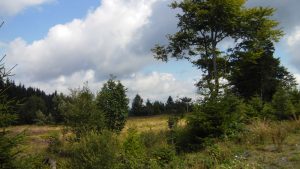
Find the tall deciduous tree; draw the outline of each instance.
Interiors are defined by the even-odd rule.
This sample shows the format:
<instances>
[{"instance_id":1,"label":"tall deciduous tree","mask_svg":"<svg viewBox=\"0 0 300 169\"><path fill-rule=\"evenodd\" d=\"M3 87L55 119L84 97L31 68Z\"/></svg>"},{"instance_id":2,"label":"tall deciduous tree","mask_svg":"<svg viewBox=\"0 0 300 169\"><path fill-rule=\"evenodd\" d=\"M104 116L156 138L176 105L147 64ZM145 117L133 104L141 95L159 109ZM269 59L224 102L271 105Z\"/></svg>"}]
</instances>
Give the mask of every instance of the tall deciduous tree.
<instances>
[{"instance_id":1,"label":"tall deciduous tree","mask_svg":"<svg viewBox=\"0 0 300 169\"><path fill-rule=\"evenodd\" d=\"M104 84L101 90L98 94L96 100L97 100L97 104L99 109L102 110L105 115L105 122L108 129L113 131L120 132L123 128L125 124L128 114L129 106L128 108L129 100L126 95L126 90L127 90L122 84L120 81L117 81L112 77Z\"/></svg>"},{"instance_id":2,"label":"tall deciduous tree","mask_svg":"<svg viewBox=\"0 0 300 169\"><path fill-rule=\"evenodd\" d=\"M171 5L172 8L178 8L182 10L177 16L179 20L178 26L179 31L173 35L168 35L169 44L166 46L157 45L151 50L155 53L155 57L164 61L168 61L168 57L173 57L179 59L187 59L203 71L203 77L198 84L199 89L212 98L216 98L220 91L220 78L224 78L227 72L226 67L226 58L224 53L228 50L220 50L220 43L227 39L232 39L237 47L236 49L243 50L243 45L251 42L253 47L254 47L259 51L260 46L258 42L262 39L273 41L277 41L282 34L281 30L275 28L279 24L275 21L268 18L273 15L275 9L262 7L256 8L244 8L245 0L184 0L179 2L174 1Z\"/></svg>"}]
</instances>

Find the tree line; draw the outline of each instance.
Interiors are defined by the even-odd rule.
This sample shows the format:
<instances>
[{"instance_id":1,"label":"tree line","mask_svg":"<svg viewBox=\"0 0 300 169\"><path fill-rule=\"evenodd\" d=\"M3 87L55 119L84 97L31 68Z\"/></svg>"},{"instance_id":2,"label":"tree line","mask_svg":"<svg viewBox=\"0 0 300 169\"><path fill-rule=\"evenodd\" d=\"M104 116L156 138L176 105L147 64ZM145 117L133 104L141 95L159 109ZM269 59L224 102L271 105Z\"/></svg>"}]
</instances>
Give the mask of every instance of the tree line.
<instances>
[{"instance_id":1,"label":"tree line","mask_svg":"<svg viewBox=\"0 0 300 169\"><path fill-rule=\"evenodd\" d=\"M129 112L129 116L147 116L164 114L179 115L184 115L184 113L192 112L193 108L192 98L184 97L178 99L174 101L172 97L170 95L168 98L166 102L167 103L165 103L158 101L151 102L148 98L144 104L144 101L141 96L138 93L134 98L132 102L131 110Z\"/></svg>"},{"instance_id":2,"label":"tree line","mask_svg":"<svg viewBox=\"0 0 300 169\"><path fill-rule=\"evenodd\" d=\"M51 94L47 94L43 91L37 88L27 87L21 84L17 85L11 80L7 79L0 81L0 88L5 89L6 99L9 100L17 100L18 102L15 107L14 113L19 118L13 123L18 125L25 124L62 124L64 121L64 110L60 109L61 102L72 98L76 89L71 90L71 94L70 96L55 92ZM129 114L125 116L148 116L166 114L175 114L182 115L187 112L191 112L193 106L191 98L184 97L174 101L170 95L165 103L158 101L151 102L148 98L145 104L140 95L137 94L133 100L131 108L128 108ZM87 89L87 85L85 88Z\"/></svg>"}]
</instances>

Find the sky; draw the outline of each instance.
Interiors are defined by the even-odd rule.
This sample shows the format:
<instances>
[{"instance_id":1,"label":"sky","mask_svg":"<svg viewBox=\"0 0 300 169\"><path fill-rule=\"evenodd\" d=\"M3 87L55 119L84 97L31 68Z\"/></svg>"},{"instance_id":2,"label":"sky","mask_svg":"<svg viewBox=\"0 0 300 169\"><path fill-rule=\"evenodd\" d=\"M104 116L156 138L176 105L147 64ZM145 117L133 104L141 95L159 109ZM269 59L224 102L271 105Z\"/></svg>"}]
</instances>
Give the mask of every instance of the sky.
<instances>
[{"instance_id":1,"label":"sky","mask_svg":"<svg viewBox=\"0 0 300 169\"><path fill-rule=\"evenodd\" d=\"M110 74L116 75L128 90L127 94L131 99L138 93L145 99L166 101L169 94L175 99L185 96L197 99L198 95L194 85L201 76L201 72L190 63L183 60L172 60L167 63L155 60L151 51L155 44L167 44L166 35L176 32L177 22L176 14L178 11L169 8L170 0L65 0L0 0L0 17L5 23L0 30L0 54L6 54L5 62L8 69L17 63L17 67L13 70L13 79L18 83L40 88L48 93L56 91L66 93L71 89L83 86L86 81L90 88L95 92L99 91L105 81L109 78ZM247 7L260 6L267 6L277 8L274 18L280 22L280 27L286 34L276 46L276 57L280 57L283 65L288 68L290 72L294 73L299 83L300 81L300 29L300 9L300 0L248 0Z\"/></svg>"}]
</instances>

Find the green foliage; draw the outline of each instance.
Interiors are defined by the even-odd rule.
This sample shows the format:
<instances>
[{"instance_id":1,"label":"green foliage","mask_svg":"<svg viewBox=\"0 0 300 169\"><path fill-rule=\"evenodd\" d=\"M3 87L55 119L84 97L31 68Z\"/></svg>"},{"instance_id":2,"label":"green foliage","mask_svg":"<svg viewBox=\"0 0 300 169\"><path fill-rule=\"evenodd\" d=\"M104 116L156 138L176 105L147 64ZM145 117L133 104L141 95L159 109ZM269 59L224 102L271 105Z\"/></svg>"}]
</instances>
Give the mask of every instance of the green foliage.
<instances>
[{"instance_id":1,"label":"green foliage","mask_svg":"<svg viewBox=\"0 0 300 169\"><path fill-rule=\"evenodd\" d=\"M177 128L179 120L179 117L175 116L170 116L168 120L168 128L171 130L173 130Z\"/></svg>"},{"instance_id":2,"label":"green foliage","mask_svg":"<svg viewBox=\"0 0 300 169\"><path fill-rule=\"evenodd\" d=\"M172 162L172 161L176 159L176 152L174 148L174 147L166 145L162 145L162 146L157 147L152 150L151 155L158 163L161 167L168 166L168 164Z\"/></svg>"},{"instance_id":3,"label":"green foliage","mask_svg":"<svg viewBox=\"0 0 300 169\"><path fill-rule=\"evenodd\" d=\"M35 115L36 117L36 119L34 120L37 125L43 125L48 124L52 121L51 118L51 114L49 114L49 117L45 115L42 111L38 110Z\"/></svg>"},{"instance_id":4,"label":"green foliage","mask_svg":"<svg viewBox=\"0 0 300 169\"><path fill-rule=\"evenodd\" d=\"M78 136L92 130L96 131L100 131L104 129L105 128L104 119L104 114L97 106L95 101L94 96L91 92L88 87L84 87L81 89L71 90L71 94L70 97L64 98L62 98L62 100L59 106L61 112L63 112L66 126L70 127L74 133Z\"/></svg>"},{"instance_id":5,"label":"green foliage","mask_svg":"<svg viewBox=\"0 0 300 169\"><path fill-rule=\"evenodd\" d=\"M106 127L110 130L118 132L120 132L123 128L125 124L128 113L129 108L128 106L129 100L126 96L126 90L124 86L122 85L120 81L116 81L112 78L111 78L104 84L101 90L98 94L96 99L98 108L100 110L104 113L105 117L105 121Z\"/></svg>"},{"instance_id":6,"label":"green foliage","mask_svg":"<svg viewBox=\"0 0 300 169\"><path fill-rule=\"evenodd\" d=\"M14 108L15 102L14 100L7 100L7 96L6 98L1 92L2 92L0 89L0 128L5 128L9 126L14 122L17 120L17 116L14 112Z\"/></svg>"},{"instance_id":7,"label":"green foliage","mask_svg":"<svg viewBox=\"0 0 300 169\"><path fill-rule=\"evenodd\" d=\"M228 64L226 64L228 57L223 55L227 49L224 50L218 49L218 44L222 42L225 39L233 39L237 48L229 49L230 51L234 51L234 53L246 50L245 46L250 46L255 49L255 53L259 53L261 49L260 41L268 41L272 42L277 41L282 34L283 34L281 30L277 29L278 22L270 19L275 10L272 8L266 8L262 7L258 8L246 8L245 6L246 0L221 0L198 1L184 0L182 1L176 1L171 4L171 8L179 8L182 12L177 15L179 20L178 25L179 30L174 34L168 36L169 44L165 46L156 45L152 50L155 54L155 58L167 61L169 56L178 59L187 59L203 71L203 76L198 85L201 92L202 93L215 98L219 95L219 90L220 86L219 81L221 77L226 78L228 75Z\"/></svg>"},{"instance_id":8,"label":"green foliage","mask_svg":"<svg viewBox=\"0 0 300 169\"><path fill-rule=\"evenodd\" d=\"M233 90L243 97L249 99L254 96L260 96L261 99L265 101L271 101L273 95L276 91L279 86L283 85L287 88L292 88L296 86L295 78L282 66L280 64L280 60L273 56L275 50L272 42L266 41L268 42L262 41L261 44L262 50L259 54L255 53L256 49L253 49L253 46L246 45L244 48L246 49L245 52L235 52L232 57L236 59L232 60L231 74L229 78L230 83L234 86Z\"/></svg>"},{"instance_id":9,"label":"green foliage","mask_svg":"<svg viewBox=\"0 0 300 169\"><path fill-rule=\"evenodd\" d=\"M238 107L240 112L247 115L246 116L247 120L246 123L251 123L252 121L253 120L259 118L261 119L270 117L271 114L268 114L271 112L267 112L268 110L266 109L265 113L264 111L264 107L268 106L268 103L264 103L261 99L261 98L257 96L253 96L255 97L252 97L248 100L245 102L241 103Z\"/></svg>"},{"instance_id":10,"label":"green foliage","mask_svg":"<svg viewBox=\"0 0 300 169\"><path fill-rule=\"evenodd\" d=\"M0 133L0 168L3 169L12 169L16 168L15 163L16 160L21 151L21 150L17 148L22 142L23 144L23 138L24 138L23 134L19 134L15 136L8 136L7 132L5 131L1 132Z\"/></svg>"},{"instance_id":11,"label":"green foliage","mask_svg":"<svg viewBox=\"0 0 300 169\"><path fill-rule=\"evenodd\" d=\"M118 140L114 134L108 131L103 131L102 133L96 132L91 131L86 133L81 137L80 141L73 144L71 149L70 166L73 169L100 169L98 168L105 169L110 169L117 168L119 164L118 160L118 156L120 148Z\"/></svg>"},{"instance_id":12,"label":"green foliage","mask_svg":"<svg viewBox=\"0 0 300 169\"><path fill-rule=\"evenodd\" d=\"M42 155L38 155L40 154L36 155L30 155L22 156L17 159L18 160L14 162L15 168L20 169L50 169L50 167L44 163L45 161L45 160Z\"/></svg>"},{"instance_id":13,"label":"green foliage","mask_svg":"<svg viewBox=\"0 0 300 169\"><path fill-rule=\"evenodd\" d=\"M15 163L15 161L17 157L20 153L21 152L18 148L18 147L23 140L23 136L22 134L14 136L10 136L8 135L8 131L6 131L6 128L12 124L16 119L16 115L12 114L14 113L14 107L15 101L13 100L7 99L7 98L4 94L6 88L1 88L0 91L0 144L0 169L14 169L16 168ZM3 82L3 79L7 77L8 75L2 62L3 59L0 59L0 82Z\"/></svg>"},{"instance_id":14,"label":"green foliage","mask_svg":"<svg viewBox=\"0 0 300 169\"><path fill-rule=\"evenodd\" d=\"M211 138L224 137L236 137L238 132L242 130L244 121L246 116L245 113L243 103L240 99L233 95L228 92L226 95L218 100L208 100L201 105L196 107L192 115L188 118L187 123L187 129L184 135L191 135L184 141L190 141L185 145L191 145L191 149L202 147L203 147L206 140Z\"/></svg>"},{"instance_id":15,"label":"green foliage","mask_svg":"<svg viewBox=\"0 0 300 169\"><path fill-rule=\"evenodd\" d=\"M130 115L135 116L143 116L147 115L147 113L143 104L143 100L140 95L137 94L133 100L131 109L130 114Z\"/></svg>"},{"instance_id":16,"label":"green foliage","mask_svg":"<svg viewBox=\"0 0 300 169\"><path fill-rule=\"evenodd\" d=\"M37 119L36 114L38 111L45 112L47 111L47 108L45 102L41 97L35 96L30 96L22 106L22 114L21 112L20 117L25 123L29 124L33 124L35 122L34 119Z\"/></svg>"},{"instance_id":17,"label":"green foliage","mask_svg":"<svg viewBox=\"0 0 300 169\"><path fill-rule=\"evenodd\" d=\"M300 91L295 89L293 91L292 89L289 93L291 101L294 106L295 110L295 114L293 118L296 120L299 120L300 116Z\"/></svg>"},{"instance_id":18,"label":"green foliage","mask_svg":"<svg viewBox=\"0 0 300 169\"><path fill-rule=\"evenodd\" d=\"M278 88L277 92L274 95L272 101L272 106L274 110L274 114L276 118L280 120L285 119L289 119L294 117L295 115L295 110L294 105L293 105L289 95L288 91L282 88Z\"/></svg>"},{"instance_id":19,"label":"green foliage","mask_svg":"<svg viewBox=\"0 0 300 169\"><path fill-rule=\"evenodd\" d=\"M125 140L123 144L124 155L122 157L123 165L121 168L135 169L144 168L145 168L146 162L147 162L146 159L147 155L146 152L146 148L142 142L142 141L139 134L137 134L136 130L132 129L129 129L128 131L128 135Z\"/></svg>"},{"instance_id":20,"label":"green foliage","mask_svg":"<svg viewBox=\"0 0 300 169\"><path fill-rule=\"evenodd\" d=\"M33 124L36 117L35 115L38 110L40 110L47 116L51 115L53 118L51 122L52 123L61 123L62 121L62 117L59 111L57 111L57 103L54 98L57 94L56 92L52 94L47 94L43 91L37 88L27 87L21 84L17 85L16 85L14 81L8 79L5 81L1 81L0 79L0 89L5 89L5 94L7 98L7 100L14 100L18 103L14 105L14 114L18 114L18 120L13 123L16 124Z\"/></svg>"},{"instance_id":21,"label":"green foliage","mask_svg":"<svg viewBox=\"0 0 300 169\"><path fill-rule=\"evenodd\" d=\"M267 103L266 102L263 106L262 113L263 116L270 119L274 119L275 117L275 112L274 114L275 110L272 105L273 104Z\"/></svg>"}]
</instances>

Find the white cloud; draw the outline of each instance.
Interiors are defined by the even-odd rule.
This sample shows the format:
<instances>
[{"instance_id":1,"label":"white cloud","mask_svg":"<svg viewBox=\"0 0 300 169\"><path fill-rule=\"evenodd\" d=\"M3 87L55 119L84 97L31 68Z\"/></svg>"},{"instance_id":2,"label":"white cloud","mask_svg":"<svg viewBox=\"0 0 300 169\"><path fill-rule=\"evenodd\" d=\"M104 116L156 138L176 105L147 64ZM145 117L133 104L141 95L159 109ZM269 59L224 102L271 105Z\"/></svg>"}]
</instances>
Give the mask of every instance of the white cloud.
<instances>
[{"instance_id":1,"label":"white cloud","mask_svg":"<svg viewBox=\"0 0 300 169\"><path fill-rule=\"evenodd\" d=\"M66 76L62 75L54 79L48 81L40 82L32 82L26 83L30 86L32 86L40 88L44 90L48 93L52 93L56 91L60 93L69 93L69 89L74 89L84 85L87 82L92 91L96 92L101 87L98 87L102 85L102 82L96 82L95 79L95 72L92 70L85 70L87 71L82 71L76 72L70 75L71 76Z\"/></svg>"},{"instance_id":2,"label":"white cloud","mask_svg":"<svg viewBox=\"0 0 300 169\"><path fill-rule=\"evenodd\" d=\"M300 26L297 26L286 38L286 40L287 44L285 45L290 58L291 63L297 70L298 68L298 72L300 71L299 67L300 61L300 47L299 49L300 43Z\"/></svg>"},{"instance_id":3,"label":"white cloud","mask_svg":"<svg viewBox=\"0 0 300 169\"><path fill-rule=\"evenodd\" d=\"M10 15L15 15L28 8L31 7L35 6L39 6L45 3L47 3L52 1L54 0L1 0L0 3L0 14L3 15L12 16Z\"/></svg>"},{"instance_id":4,"label":"white cloud","mask_svg":"<svg viewBox=\"0 0 300 169\"><path fill-rule=\"evenodd\" d=\"M122 83L128 90L127 94L130 99L134 98L137 93L145 99L143 100L149 99L153 101L158 100L165 102L170 95L175 99L182 97L188 97L193 98L193 101L197 99L196 87L194 85L194 79L183 81L176 79L174 75L169 73L165 73L151 72L153 73L146 74L140 73L132 75L122 79L121 80ZM29 83L30 86L35 86L44 89L47 93L51 93L55 91L66 93L69 93L69 89L73 89L82 86L87 82L89 87L94 93L98 92L106 81L97 81L95 77L95 72L92 70L83 71L77 72L69 76L61 76L57 78L47 82L39 82Z\"/></svg>"},{"instance_id":5,"label":"white cloud","mask_svg":"<svg viewBox=\"0 0 300 169\"><path fill-rule=\"evenodd\" d=\"M13 64L18 63L19 65L16 73L18 77L26 77L26 81L50 80L62 75L69 76L75 72L82 70L86 70L91 69L95 70L96 77L100 78L109 74L123 75L127 73L131 73L137 70L153 59L149 52L141 54L135 50L141 45L137 43L141 38L142 28L146 26L149 22L149 18L152 13L152 6L157 0L103 0L98 8L88 13L84 19L75 19L69 23L57 25L51 28L46 36L42 39L29 43L21 38L16 39L10 43L7 53L9 57L9 63Z\"/></svg>"},{"instance_id":6,"label":"white cloud","mask_svg":"<svg viewBox=\"0 0 300 169\"><path fill-rule=\"evenodd\" d=\"M81 19L76 19L64 24L59 24L49 29L48 33L44 38L32 42L28 42L21 38L17 38L8 44L7 53L8 57L6 62L12 65L19 64L14 71L17 82L21 82L29 86L37 87L44 90L48 93L56 91L67 93L69 88L76 88L83 85L87 80L91 89L95 92L99 90L111 74L117 75L128 89L128 95L131 99L138 93L145 99L158 100L165 101L169 95L175 98L186 96L195 99L197 94L193 79L184 81L176 79L174 74L153 72L149 74L141 73L142 68L155 62L150 52L150 48L164 40L167 33L173 33L176 29L176 20L175 15L167 5L171 1L161 0L102 0L100 6L94 10L90 11L87 16Z\"/></svg>"},{"instance_id":7,"label":"white cloud","mask_svg":"<svg viewBox=\"0 0 300 169\"><path fill-rule=\"evenodd\" d=\"M175 99L178 97L191 97L194 101L197 97L196 91L196 87L194 85L194 80L188 80L184 81L180 80L177 80L173 74L167 73L163 73L153 72L151 73L146 75L141 73L137 74L133 74L129 79L124 79L123 81L125 86L128 87L130 97L132 98L137 94L141 95L144 99L157 100L166 101L168 97L170 95Z\"/></svg>"},{"instance_id":8,"label":"white cloud","mask_svg":"<svg viewBox=\"0 0 300 169\"><path fill-rule=\"evenodd\" d=\"M296 81L299 85L300 83L300 74L294 74L294 75L296 79Z\"/></svg>"},{"instance_id":9,"label":"white cloud","mask_svg":"<svg viewBox=\"0 0 300 169\"><path fill-rule=\"evenodd\" d=\"M296 44L300 42L300 26L297 26L294 30L294 32L289 36L287 38L288 45L292 47L296 45Z\"/></svg>"}]
</instances>

